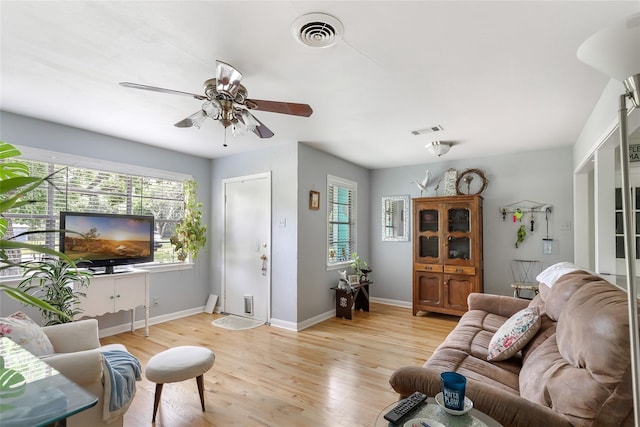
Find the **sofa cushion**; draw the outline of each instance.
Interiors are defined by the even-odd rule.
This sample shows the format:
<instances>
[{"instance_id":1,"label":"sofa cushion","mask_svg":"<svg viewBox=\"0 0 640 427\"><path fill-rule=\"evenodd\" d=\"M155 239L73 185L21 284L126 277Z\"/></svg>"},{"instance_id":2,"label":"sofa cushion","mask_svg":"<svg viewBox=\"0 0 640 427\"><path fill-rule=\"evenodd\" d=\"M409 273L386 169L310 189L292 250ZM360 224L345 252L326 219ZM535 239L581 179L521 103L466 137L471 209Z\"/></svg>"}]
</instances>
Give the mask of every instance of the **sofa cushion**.
<instances>
[{"instance_id":1,"label":"sofa cushion","mask_svg":"<svg viewBox=\"0 0 640 427\"><path fill-rule=\"evenodd\" d=\"M425 363L423 367L440 372L445 371L455 371L464 375L468 378L474 379L517 395L519 386L518 376L521 368L521 362L519 357L513 357L507 360L496 362L490 362L486 360L489 344L493 335L508 318L480 310L471 310L464 314L456 327L439 346L434 353Z\"/></svg>"},{"instance_id":2,"label":"sofa cushion","mask_svg":"<svg viewBox=\"0 0 640 427\"><path fill-rule=\"evenodd\" d=\"M22 312L19 311L8 317L0 318L0 336L8 337L16 343L37 357L54 353L53 345L41 327Z\"/></svg>"},{"instance_id":3,"label":"sofa cushion","mask_svg":"<svg viewBox=\"0 0 640 427\"><path fill-rule=\"evenodd\" d=\"M541 320L537 307L529 307L519 311L509 318L496 332L489 343L487 361L498 361L505 360L513 356L527 344L540 328Z\"/></svg>"},{"instance_id":4,"label":"sofa cushion","mask_svg":"<svg viewBox=\"0 0 640 427\"><path fill-rule=\"evenodd\" d=\"M520 374L520 390L522 397L550 408L563 415L575 425L620 425L632 407L629 380L630 359L629 350L627 304L626 293L593 275L590 283L581 283L573 295L566 302L556 326L556 332L529 354ZM583 282L584 277L577 276L576 281Z\"/></svg>"},{"instance_id":5,"label":"sofa cushion","mask_svg":"<svg viewBox=\"0 0 640 427\"><path fill-rule=\"evenodd\" d=\"M543 296L546 306L545 308L547 316L552 320L557 321L566 307L569 300L579 288L588 283L596 281L603 281L598 277L593 275L585 271L579 270L566 274L559 278L551 288Z\"/></svg>"}]
</instances>

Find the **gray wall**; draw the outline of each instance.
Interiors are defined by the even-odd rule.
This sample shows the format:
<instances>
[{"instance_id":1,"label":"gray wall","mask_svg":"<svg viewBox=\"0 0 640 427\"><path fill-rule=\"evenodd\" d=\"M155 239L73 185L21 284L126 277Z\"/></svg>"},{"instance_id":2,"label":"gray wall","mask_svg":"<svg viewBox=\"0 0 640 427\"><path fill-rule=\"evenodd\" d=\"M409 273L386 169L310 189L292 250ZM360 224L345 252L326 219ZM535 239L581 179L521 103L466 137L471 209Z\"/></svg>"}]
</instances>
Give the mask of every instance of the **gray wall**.
<instances>
[{"instance_id":1,"label":"gray wall","mask_svg":"<svg viewBox=\"0 0 640 427\"><path fill-rule=\"evenodd\" d=\"M220 295L222 276L222 238L224 231L224 223L222 197L222 179L267 172L271 172L272 187L271 256L272 318L290 322L297 322L297 273L296 269L297 251L297 213L298 209L297 188L297 143L289 143L284 145L276 146L257 151L219 158L212 161L211 189L212 213L211 280L213 293ZM286 227L280 227L279 222L286 218Z\"/></svg>"},{"instance_id":2,"label":"gray wall","mask_svg":"<svg viewBox=\"0 0 640 427\"><path fill-rule=\"evenodd\" d=\"M298 216L299 220L298 253L298 320L304 320L321 315L335 308L335 296L330 287L336 286L339 276L336 269L327 270L326 264L327 244L327 174L357 182L357 254L376 269L376 264L371 262L370 250L371 198L370 171L347 161L302 144L299 144L298 179ZM310 190L320 191L320 210L310 210L308 204Z\"/></svg>"},{"instance_id":3,"label":"gray wall","mask_svg":"<svg viewBox=\"0 0 640 427\"><path fill-rule=\"evenodd\" d=\"M222 179L267 172L272 172L272 252L271 256L272 310L272 320L298 324L335 308L333 292L329 288L335 285L338 275L334 270L327 271L325 263L326 239L326 177L327 173L358 182L358 231L359 247L364 260L369 258L369 171L351 163L298 143L291 143L254 152L244 153L212 160L211 182L213 231L215 236L223 236L224 224L222 200ZM212 247L212 292L219 294L222 280L222 240L218 237ZM308 209L308 196L311 189L321 192L321 210L313 211Z\"/></svg>"},{"instance_id":4,"label":"gray wall","mask_svg":"<svg viewBox=\"0 0 640 427\"><path fill-rule=\"evenodd\" d=\"M193 175L199 183L198 194L205 207L204 222L209 224L208 243L193 269L156 273L151 276L151 296L160 296L160 305L151 309L151 316L159 316L203 306L210 293L220 295L223 226L222 179L271 171L272 178L272 319L299 324L314 317L321 317L334 308L334 294L328 289L337 282L337 271L326 269L326 175L331 174L358 182L358 253L373 268L371 296L407 305L411 300L411 242L381 242L381 196L409 194L413 198L421 195L412 180L421 180L428 168L434 177L430 186L450 167L457 169L476 168L484 170L490 183L484 194L484 226L485 292L509 295L512 278L509 262L514 259L539 259L547 265L560 261L573 261L572 148L526 152L467 161L447 162L445 157L434 163L371 171L303 144L294 142L253 152L209 160L0 111L2 140L14 144ZM541 239L547 234L544 218L538 215L535 230L517 250L514 245L517 226L509 221L503 222L498 207L524 199L553 204L548 228L555 245L554 255L543 255ZM127 323L127 312L101 317L101 328ZM318 211L308 210L309 190L321 191L321 205ZM9 313L15 306L3 297L0 313ZM571 230L560 230L560 224L568 224Z\"/></svg>"},{"instance_id":5,"label":"gray wall","mask_svg":"<svg viewBox=\"0 0 640 427\"><path fill-rule=\"evenodd\" d=\"M208 185L210 177L210 160L155 147L66 126L0 111L0 139L7 143L121 163L192 175L199 184L198 195L204 206L210 206L211 200ZM159 305L150 308L150 317L165 315L205 305L209 292L210 265L207 261L210 244L209 243L199 257L193 269L165 272L159 272L151 274L151 296L159 296ZM99 320L101 329L127 323L129 319L128 311L102 316ZM0 310L1 315L9 315L16 306L3 295ZM206 224L210 223L209 211L205 210L202 221ZM210 232L208 236L209 241L213 240ZM137 313L137 319L141 319L141 313Z\"/></svg>"},{"instance_id":6,"label":"gray wall","mask_svg":"<svg viewBox=\"0 0 640 427\"><path fill-rule=\"evenodd\" d=\"M561 149L535 151L476 159L472 162L467 161L447 162L444 157L439 163L375 170L371 172L372 195L371 200L371 244L374 285L370 291L373 297L399 302L411 303L412 265L412 242L381 242L381 196L410 194L412 198L421 196L418 187L410 181L420 181L428 168L434 177L429 187L433 188L437 180L450 167L460 172L468 167L482 169L490 182L484 194L484 276L485 292L506 295L513 294L510 286L512 279L510 264L513 259L533 259L542 261L547 266L556 262L573 260L573 228L571 223L573 215L573 194L572 149L568 147ZM554 254L542 255L542 240L546 235L546 225L543 215L537 213L534 233L530 233L528 220L522 223L527 227L527 238L519 247L515 249L516 231L521 223L514 224L510 218L503 222L499 207L526 199L553 205L553 210L549 218L549 236L554 239ZM560 224L570 225L570 230L560 230Z\"/></svg>"}]
</instances>

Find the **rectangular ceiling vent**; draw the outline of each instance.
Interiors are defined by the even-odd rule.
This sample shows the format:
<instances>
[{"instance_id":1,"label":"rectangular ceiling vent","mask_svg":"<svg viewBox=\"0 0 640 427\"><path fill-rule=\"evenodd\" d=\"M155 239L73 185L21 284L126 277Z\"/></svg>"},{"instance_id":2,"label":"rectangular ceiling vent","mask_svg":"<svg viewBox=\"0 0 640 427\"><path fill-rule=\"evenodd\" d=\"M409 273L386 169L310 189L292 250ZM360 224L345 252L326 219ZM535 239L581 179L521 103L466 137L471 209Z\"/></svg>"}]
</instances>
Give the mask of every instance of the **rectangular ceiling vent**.
<instances>
[{"instance_id":1,"label":"rectangular ceiling vent","mask_svg":"<svg viewBox=\"0 0 640 427\"><path fill-rule=\"evenodd\" d=\"M434 126L423 129L415 130L410 132L414 135L418 135L428 133L443 131L443 127L439 125Z\"/></svg>"}]
</instances>

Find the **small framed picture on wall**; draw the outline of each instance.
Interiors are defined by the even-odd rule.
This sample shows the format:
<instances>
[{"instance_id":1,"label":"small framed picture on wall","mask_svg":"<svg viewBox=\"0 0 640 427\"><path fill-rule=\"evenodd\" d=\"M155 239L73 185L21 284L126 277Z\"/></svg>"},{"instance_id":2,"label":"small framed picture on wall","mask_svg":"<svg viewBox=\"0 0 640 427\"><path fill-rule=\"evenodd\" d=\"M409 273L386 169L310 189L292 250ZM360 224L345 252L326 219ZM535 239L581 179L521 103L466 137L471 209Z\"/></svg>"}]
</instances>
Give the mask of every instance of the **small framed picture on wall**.
<instances>
[{"instance_id":1,"label":"small framed picture on wall","mask_svg":"<svg viewBox=\"0 0 640 427\"><path fill-rule=\"evenodd\" d=\"M309 209L312 210L319 210L320 206L320 192L311 190L310 192L309 199Z\"/></svg>"}]
</instances>

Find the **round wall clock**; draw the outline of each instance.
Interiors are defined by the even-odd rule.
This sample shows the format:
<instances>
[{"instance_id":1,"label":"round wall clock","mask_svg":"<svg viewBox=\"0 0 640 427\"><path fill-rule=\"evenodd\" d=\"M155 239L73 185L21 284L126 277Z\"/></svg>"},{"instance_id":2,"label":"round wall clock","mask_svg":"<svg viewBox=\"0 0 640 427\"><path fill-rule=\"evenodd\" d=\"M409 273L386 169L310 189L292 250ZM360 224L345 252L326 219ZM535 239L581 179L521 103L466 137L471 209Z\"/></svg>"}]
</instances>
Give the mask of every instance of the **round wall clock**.
<instances>
[{"instance_id":1,"label":"round wall clock","mask_svg":"<svg viewBox=\"0 0 640 427\"><path fill-rule=\"evenodd\" d=\"M487 188L488 182L484 174L484 172L478 169L466 169L458 175L456 185L457 194L462 195L470 195L481 194Z\"/></svg>"}]
</instances>

